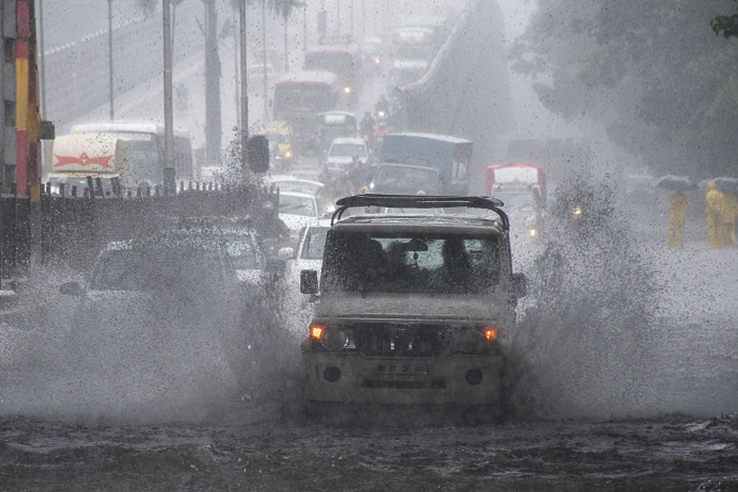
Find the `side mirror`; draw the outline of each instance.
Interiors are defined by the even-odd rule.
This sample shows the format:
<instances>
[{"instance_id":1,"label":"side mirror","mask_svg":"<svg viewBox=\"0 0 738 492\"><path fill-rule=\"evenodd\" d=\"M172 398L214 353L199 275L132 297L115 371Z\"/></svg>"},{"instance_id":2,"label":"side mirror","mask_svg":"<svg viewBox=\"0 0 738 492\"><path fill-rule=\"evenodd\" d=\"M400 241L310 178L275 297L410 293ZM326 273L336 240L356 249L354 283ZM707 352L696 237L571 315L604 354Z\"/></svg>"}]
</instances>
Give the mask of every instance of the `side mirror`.
<instances>
[{"instance_id":1,"label":"side mirror","mask_svg":"<svg viewBox=\"0 0 738 492\"><path fill-rule=\"evenodd\" d=\"M318 294L318 276L316 270L302 270L300 273L300 292L304 294Z\"/></svg>"},{"instance_id":2,"label":"side mirror","mask_svg":"<svg viewBox=\"0 0 738 492\"><path fill-rule=\"evenodd\" d=\"M512 276L512 286L514 295L518 298L527 296L527 282L526 277L524 273L514 273Z\"/></svg>"},{"instance_id":3,"label":"side mirror","mask_svg":"<svg viewBox=\"0 0 738 492\"><path fill-rule=\"evenodd\" d=\"M59 287L60 294L78 297L83 296L83 290L78 282L66 282Z\"/></svg>"},{"instance_id":4,"label":"side mirror","mask_svg":"<svg viewBox=\"0 0 738 492\"><path fill-rule=\"evenodd\" d=\"M285 260L294 258L295 253L294 248L290 247L283 247L278 250L278 251L277 255L279 259Z\"/></svg>"}]
</instances>

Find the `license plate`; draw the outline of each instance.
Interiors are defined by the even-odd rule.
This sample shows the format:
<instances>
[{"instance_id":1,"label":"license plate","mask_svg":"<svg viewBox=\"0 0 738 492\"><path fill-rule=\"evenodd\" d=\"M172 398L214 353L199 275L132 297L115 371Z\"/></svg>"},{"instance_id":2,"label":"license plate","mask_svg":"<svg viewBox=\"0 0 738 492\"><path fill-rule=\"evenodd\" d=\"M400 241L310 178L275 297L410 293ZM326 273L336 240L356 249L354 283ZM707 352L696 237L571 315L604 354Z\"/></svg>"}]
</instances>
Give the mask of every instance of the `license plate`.
<instances>
[{"instance_id":1,"label":"license plate","mask_svg":"<svg viewBox=\"0 0 738 492\"><path fill-rule=\"evenodd\" d=\"M429 374L429 367L424 364L378 364L376 370L377 373L388 374Z\"/></svg>"}]
</instances>

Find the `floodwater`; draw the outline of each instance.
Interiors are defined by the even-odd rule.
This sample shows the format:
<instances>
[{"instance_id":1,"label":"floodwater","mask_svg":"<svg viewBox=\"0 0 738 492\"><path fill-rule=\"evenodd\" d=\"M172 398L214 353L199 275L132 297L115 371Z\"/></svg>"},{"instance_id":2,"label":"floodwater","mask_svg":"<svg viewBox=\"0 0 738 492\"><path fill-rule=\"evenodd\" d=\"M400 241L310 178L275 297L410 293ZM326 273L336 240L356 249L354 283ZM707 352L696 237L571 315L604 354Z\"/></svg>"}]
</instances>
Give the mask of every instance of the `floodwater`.
<instances>
[{"instance_id":1,"label":"floodwater","mask_svg":"<svg viewBox=\"0 0 738 492\"><path fill-rule=\"evenodd\" d=\"M738 327L734 297L738 266L736 249L708 250L698 223L689 224L686 245L681 251L663 248L666 220L657 213L630 224L608 223L608 234L591 237L590 244L556 244L544 255L540 244L523 267L529 276L530 299L521 305L521 321L509 359L509 415L500 421L460 422L424 412L355 414L349 408L339 419L330 413L309 420L301 412L298 334L262 340L251 357L252 371L238 382L206 335L147 348L159 362L126 363L114 346L109 348L110 368L90 367L83 371L66 363L69 354L60 349L72 306L49 287L38 288L55 313L41 327L2 326L0 402L0 490L103 490L107 491L212 490L382 490L621 491L738 491Z\"/></svg>"}]
</instances>

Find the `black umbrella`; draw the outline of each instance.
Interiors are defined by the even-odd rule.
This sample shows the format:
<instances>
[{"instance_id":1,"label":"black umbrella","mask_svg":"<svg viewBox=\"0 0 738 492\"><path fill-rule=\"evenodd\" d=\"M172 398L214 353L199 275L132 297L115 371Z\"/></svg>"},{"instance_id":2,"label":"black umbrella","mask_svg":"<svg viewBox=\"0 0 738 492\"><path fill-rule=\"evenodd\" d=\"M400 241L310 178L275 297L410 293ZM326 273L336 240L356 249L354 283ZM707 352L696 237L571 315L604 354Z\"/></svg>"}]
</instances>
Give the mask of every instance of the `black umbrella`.
<instances>
[{"instance_id":1,"label":"black umbrella","mask_svg":"<svg viewBox=\"0 0 738 492\"><path fill-rule=\"evenodd\" d=\"M734 194L738 194L738 178L724 177L719 177L713 179L715 186L718 191L726 192Z\"/></svg>"},{"instance_id":2,"label":"black umbrella","mask_svg":"<svg viewBox=\"0 0 738 492\"><path fill-rule=\"evenodd\" d=\"M655 186L661 188L676 192L680 192L692 190L697 188L697 186L689 177L685 176L666 175L656 180Z\"/></svg>"}]
</instances>

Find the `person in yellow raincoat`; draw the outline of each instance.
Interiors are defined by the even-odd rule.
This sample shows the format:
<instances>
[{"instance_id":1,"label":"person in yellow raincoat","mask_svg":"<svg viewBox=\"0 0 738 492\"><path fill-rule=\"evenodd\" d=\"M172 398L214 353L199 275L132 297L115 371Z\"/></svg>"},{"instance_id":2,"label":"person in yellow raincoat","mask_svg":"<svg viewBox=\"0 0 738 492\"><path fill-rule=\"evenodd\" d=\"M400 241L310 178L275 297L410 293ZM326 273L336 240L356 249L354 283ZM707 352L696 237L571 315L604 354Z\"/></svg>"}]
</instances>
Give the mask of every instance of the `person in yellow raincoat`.
<instances>
[{"instance_id":1,"label":"person in yellow raincoat","mask_svg":"<svg viewBox=\"0 0 738 492\"><path fill-rule=\"evenodd\" d=\"M735 194L727 192L723 192L724 201L721 211L721 221L722 223L720 229L722 247L732 247L736 245L736 236L735 227L738 210L738 199Z\"/></svg>"},{"instance_id":2,"label":"person in yellow raincoat","mask_svg":"<svg viewBox=\"0 0 738 492\"><path fill-rule=\"evenodd\" d=\"M687 212L689 205L689 200L687 195L682 192L676 192L670 196L668 203L670 213L668 223L667 247L672 248L682 248L684 243L684 234Z\"/></svg>"},{"instance_id":3,"label":"person in yellow raincoat","mask_svg":"<svg viewBox=\"0 0 738 492\"><path fill-rule=\"evenodd\" d=\"M722 226L721 212L723 207L724 199L723 193L717 190L714 180L708 183L708 190L705 197L706 229L709 248L719 248L723 247L722 236L721 232Z\"/></svg>"}]
</instances>

